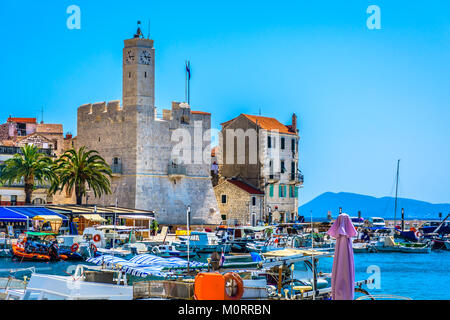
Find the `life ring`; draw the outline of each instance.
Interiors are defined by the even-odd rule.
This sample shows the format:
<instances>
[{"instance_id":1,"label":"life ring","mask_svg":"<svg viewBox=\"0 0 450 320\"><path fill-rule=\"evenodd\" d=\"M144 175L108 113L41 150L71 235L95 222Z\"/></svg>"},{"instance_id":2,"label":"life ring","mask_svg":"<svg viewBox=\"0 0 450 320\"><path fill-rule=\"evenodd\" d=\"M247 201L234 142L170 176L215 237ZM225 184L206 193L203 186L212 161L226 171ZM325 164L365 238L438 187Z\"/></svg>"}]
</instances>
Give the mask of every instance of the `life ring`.
<instances>
[{"instance_id":1,"label":"life ring","mask_svg":"<svg viewBox=\"0 0 450 320\"><path fill-rule=\"evenodd\" d=\"M242 278L236 273L228 273L224 275L225 283L225 300L234 301L240 300L242 297L244 293L244 286ZM228 288L234 289L232 288L236 287L236 292L229 294L227 291Z\"/></svg>"},{"instance_id":2,"label":"life ring","mask_svg":"<svg viewBox=\"0 0 450 320\"><path fill-rule=\"evenodd\" d=\"M71 252L75 252L78 251L79 247L79 244L78 243L74 243L71 247Z\"/></svg>"},{"instance_id":3,"label":"life ring","mask_svg":"<svg viewBox=\"0 0 450 320\"><path fill-rule=\"evenodd\" d=\"M418 239L422 237L423 237L423 233L419 231L417 231L416 230L415 235Z\"/></svg>"},{"instance_id":4,"label":"life ring","mask_svg":"<svg viewBox=\"0 0 450 320\"><path fill-rule=\"evenodd\" d=\"M93 238L93 241L96 242L100 242L101 241L101 237L100 234L96 234Z\"/></svg>"},{"instance_id":5,"label":"life ring","mask_svg":"<svg viewBox=\"0 0 450 320\"><path fill-rule=\"evenodd\" d=\"M97 246L96 248L95 244L92 243L90 246L90 248L94 253L97 252Z\"/></svg>"}]
</instances>

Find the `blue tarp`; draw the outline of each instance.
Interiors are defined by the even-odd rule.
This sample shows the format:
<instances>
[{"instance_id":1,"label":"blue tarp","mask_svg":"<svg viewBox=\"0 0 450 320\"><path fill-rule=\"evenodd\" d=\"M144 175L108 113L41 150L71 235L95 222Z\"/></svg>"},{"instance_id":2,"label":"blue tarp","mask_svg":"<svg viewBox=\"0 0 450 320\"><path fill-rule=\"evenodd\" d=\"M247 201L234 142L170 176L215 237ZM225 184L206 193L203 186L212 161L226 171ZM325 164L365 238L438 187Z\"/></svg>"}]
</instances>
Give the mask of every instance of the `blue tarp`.
<instances>
[{"instance_id":1,"label":"blue tarp","mask_svg":"<svg viewBox=\"0 0 450 320\"><path fill-rule=\"evenodd\" d=\"M33 218L37 216L58 216L62 218L63 220L67 220L69 219L65 216L50 210L44 207L22 207L16 206L18 207L6 207L7 210L13 211L19 214L21 214L27 216L32 219Z\"/></svg>"},{"instance_id":2,"label":"blue tarp","mask_svg":"<svg viewBox=\"0 0 450 320\"><path fill-rule=\"evenodd\" d=\"M27 221L28 217L28 216L18 213L17 213L6 208L0 207L0 221L13 222L22 222Z\"/></svg>"}]
</instances>

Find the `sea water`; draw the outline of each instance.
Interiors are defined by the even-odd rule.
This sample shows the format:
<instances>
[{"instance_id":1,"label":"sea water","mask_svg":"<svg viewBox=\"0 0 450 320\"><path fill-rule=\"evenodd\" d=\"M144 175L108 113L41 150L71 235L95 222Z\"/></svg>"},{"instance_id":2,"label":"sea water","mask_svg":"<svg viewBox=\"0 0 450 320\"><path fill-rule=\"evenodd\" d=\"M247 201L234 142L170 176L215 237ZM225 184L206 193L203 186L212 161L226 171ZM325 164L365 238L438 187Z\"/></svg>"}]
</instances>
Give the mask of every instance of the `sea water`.
<instances>
[{"instance_id":1,"label":"sea water","mask_svg":"<svg viewBox=\"0 0 450 320\"><path fill-rule=\"evenodd\" d=\"M418 300L450 300L450 251L433 251L428 254L402 253L355 253L355 275L357 281L373 278L377 280L373 289L364 287L371 295L390 295ZM46 262L39 263L14 261L10 258L0 258L0 277L6 277L13 274L20 279L31 275L31 271L16 271L20 269L35 267L37 273L67 276L77 263L69 262ZM333 258L321 258L319 264L319 272L332 273Z\"/></svg>"},{"instance_id":2,"label":"sea water","mask_svg":"<svg viewBox=\"0 0 450 320\"><path fill-rule=\"evenodd\" d=\"M410 298L414 300L450 300L450 251L442 251L438 250L428 254L406 253L357 253L354 255L355 261L355 275L356 281L366 280L370 277L376 280L375 287L371 288L363 287L372 295L393 295L399 297ZM322 258L319 263L319 271L330 273L332 272L333 258Z\"/></svg>"}]
</instances>

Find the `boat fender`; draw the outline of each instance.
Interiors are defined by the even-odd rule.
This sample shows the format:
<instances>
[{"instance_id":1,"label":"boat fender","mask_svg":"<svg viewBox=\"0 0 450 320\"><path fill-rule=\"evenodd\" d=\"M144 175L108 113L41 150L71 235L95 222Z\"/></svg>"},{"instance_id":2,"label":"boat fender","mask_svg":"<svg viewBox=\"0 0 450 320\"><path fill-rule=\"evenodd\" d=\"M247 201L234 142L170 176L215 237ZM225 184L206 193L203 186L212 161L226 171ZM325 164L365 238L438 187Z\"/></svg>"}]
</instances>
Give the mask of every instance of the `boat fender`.
<instances>
[{"instance_id":1,"label":"boat fender","mask_svg":"<svg viewBox=\"0 0 450 320\"><path fill-rule=\"evenodd\" d=\"M101 241L101 237L100 234L96 234L93 238L93 241L96 242L100 242Z\"/></svg>"},{"instance_id":2,"label":"boat fender","mask_svg":"<svg viewBox=\"0 0 450 320\"><path fill-rule=\"evenodd\" d=\"M419 231L417 231L416 230L415 235L417 238L421 238L423 235L423 233Z\"/></svg>"},{"instance_id":3,"label":"boat fender","mask_svg":"<svg viewBox=\"0 0 450 320\"><path fill-rule=\"evenodd\" d=\"M75 252L78 251L79 247L79 244L78 243L74 243L71 247L71 252Z\"/></svg>"},{"instance_id":4,"label":"boat fender","mask_svg":"<svg viewBox=\"0 0 450 320\"><path fill-rule=\"evenodd\" d=\"M244 286L242 278L236 273L228 273L224 275L225 283L225 300L236 301L241 299L244 293ZM227 291L227 287L230 287L232 290L236 285L236 292L229 295Z\"/></svg>"}]
</instances>

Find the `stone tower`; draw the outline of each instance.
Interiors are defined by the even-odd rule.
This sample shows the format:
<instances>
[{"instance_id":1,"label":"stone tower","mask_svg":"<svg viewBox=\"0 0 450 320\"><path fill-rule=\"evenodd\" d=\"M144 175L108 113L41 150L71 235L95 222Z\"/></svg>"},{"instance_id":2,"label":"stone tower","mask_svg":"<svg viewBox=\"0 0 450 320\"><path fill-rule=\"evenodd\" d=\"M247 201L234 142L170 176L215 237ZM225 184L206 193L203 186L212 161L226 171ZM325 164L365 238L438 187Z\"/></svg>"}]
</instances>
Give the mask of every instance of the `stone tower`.
<instances>
[{"instance_id":1,"label":"stone tower","mask_svg":"<svg viewBox=\"0 0 450 320\"><path fill-rule=\"evenodd\" d=\"M126 107L135 107L143 114L147 114L153 118L155 115L155 50L153 47L153 40L137 37L124 41L125 45L123 51L123 105Z\"/></svg>"},{"instance_id":2,"label":"stone tower","mask_svg":"<svg viewBox=\"0 0 450 320\"><path fill-rule=\"evenodd\" d=\"M163 110L163 118L157 118L155 102L155 51L152 40L143 38L139 28L133 39L124 40L123 59L123 101L120 107L120 101L104 102L84 105L78 108L78 132L76 147L84 146L98 151L112 167L114 175L112 181L112 194L89 202L104 205L113 205L117 202L120 207L124 207L155 211L158 221L163 224L185 224L187 207L191 206L191 223L196 224L213 224L220 223L220 215L210 176L210 162L199 162L177 163L172 151L177 142L172 140L174 132L180 129L189 140L188 146L192 154L202 154L202 150L210 150L210 140L201 138L211 127L211 113L192 111L190 105L174 102L171 110Z\"/></svg>"}]
</instances>

